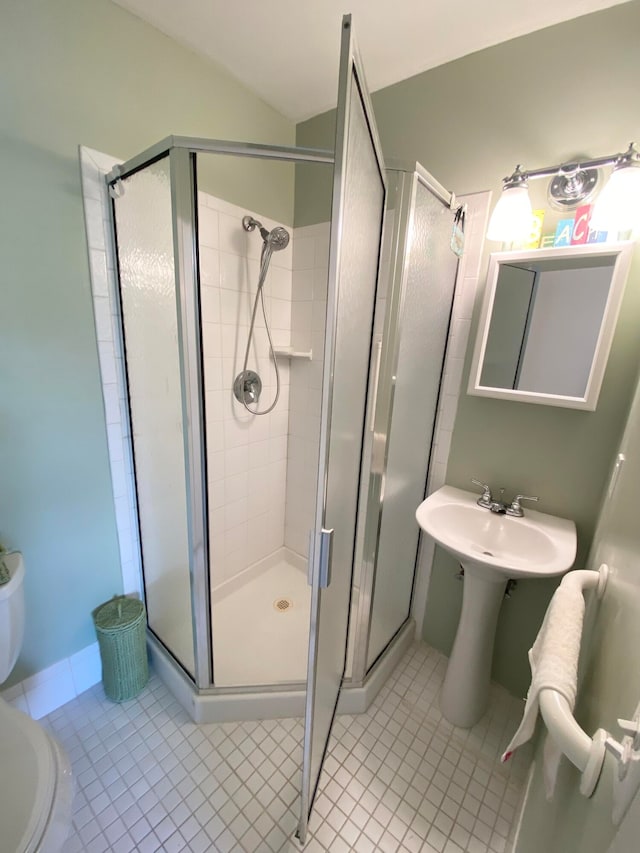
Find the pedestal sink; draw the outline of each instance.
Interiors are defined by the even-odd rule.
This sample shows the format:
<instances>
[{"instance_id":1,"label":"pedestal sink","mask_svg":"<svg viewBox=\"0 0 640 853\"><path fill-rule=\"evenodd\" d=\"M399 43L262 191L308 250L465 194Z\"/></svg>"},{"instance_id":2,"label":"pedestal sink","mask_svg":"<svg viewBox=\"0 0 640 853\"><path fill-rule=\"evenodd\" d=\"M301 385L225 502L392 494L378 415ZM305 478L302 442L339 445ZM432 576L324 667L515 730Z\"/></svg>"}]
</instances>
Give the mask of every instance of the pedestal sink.
<instances>
[{"instance_id":1,"label":"pedestal sink","mask_svg":"<svg viewBox=\"0 0 640 853\"><path fill-rule=\"evenodd\" d=\"M543 577L563 574L573 565L576 552L576 525L569 520L530 510L521 518L498 514L477 505L477 494L445 485L428 497L417 509L416 517L420 527L440 545L458 559L464 570L464 583L462 611L441 695L441 710L447 720L460 727L470 728L482 717L487 705L496 625L508 579Z\"/></svg>"}]
</instances>

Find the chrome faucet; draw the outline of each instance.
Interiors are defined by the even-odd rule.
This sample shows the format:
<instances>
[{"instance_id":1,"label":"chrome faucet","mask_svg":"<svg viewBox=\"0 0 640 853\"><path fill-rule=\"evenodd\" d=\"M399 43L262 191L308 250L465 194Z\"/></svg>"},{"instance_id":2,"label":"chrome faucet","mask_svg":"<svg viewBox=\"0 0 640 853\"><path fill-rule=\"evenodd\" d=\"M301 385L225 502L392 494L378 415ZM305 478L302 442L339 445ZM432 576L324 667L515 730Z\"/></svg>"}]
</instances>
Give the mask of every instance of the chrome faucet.
<instances>
[{"instance_id":1,"label":"chrome faucet","mask_svg":"<svg viewBox=\"0 0 640 853\"><path fill-rule=\"evenodd\" d=\"M480 486L483 490L483 494L478 498L477 502L478 506L488 509L497 514L504 514L507 508L502 501L497 501L493 499L490 487L491 486L473 478L471 482L476 485ZM505 489L501 489L501 497L502 495Z\"/></svg>"},{"instance_id":2,"label":"chrome faucet","mask_svg":"<svg viewBox=\"0 0 640 853\"><path fill-rule=\"evenodd\" d=\"M524 513L520 502L523 500L536 502L540 499L535 496L527 496L518 494L514 497L509 507L506 508L506 514L515 517L523 517Z\"/></svg>"},{"instance_id":3,"label":"chrome faucet","mask_svg":"<svg viewBox=\"0 0 640 853\"><path fill-rule=\"evenodd\" d=\"M502 499L504 492L504 487L500 491L500 500L494 500L489 485L472 478L471 482L483 489L483 493L477 500L477 505L487 509L496 514L505 514L514 517L524 517L524 512L521 505L521 501L525 500L537 502L539 498L534 496L516 495L513 499L510 505L505 504Z\"/></svg>"}]
</instances>

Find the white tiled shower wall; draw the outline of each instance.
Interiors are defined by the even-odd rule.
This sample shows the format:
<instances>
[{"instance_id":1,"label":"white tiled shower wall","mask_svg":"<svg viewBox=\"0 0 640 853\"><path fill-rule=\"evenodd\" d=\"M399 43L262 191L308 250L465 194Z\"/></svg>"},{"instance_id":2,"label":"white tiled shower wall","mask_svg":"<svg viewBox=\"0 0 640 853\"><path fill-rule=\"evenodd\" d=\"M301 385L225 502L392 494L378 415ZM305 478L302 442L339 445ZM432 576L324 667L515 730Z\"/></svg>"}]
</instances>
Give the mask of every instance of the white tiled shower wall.
<instances>
[{"instance_id":1,"label":"white tiled shower wall","mask_svg":"<svg viewBox=\"0 0 640 853\"><path fill-rule=\"evenodd\" d=\"M198 201L206 430L208 463L211 577L214 588L284 545L285 503L289 417L289 359L277 357L281 383L279 400L273 412L262 415L251 414L234 398L232 389L235 377L241 372L258 278L262 240L258 231L246 232L242 226L243 215L255 215L268 230L280 224L200 191ZM289 347L291 340L293 239L286 249L273 253L264 289L265 305L274 347ZM276 396L276 377L262 313L259 305L248 368L257 370L263 382L263 391L256 410L268 409Z\"/></svg>"}]
</instances>

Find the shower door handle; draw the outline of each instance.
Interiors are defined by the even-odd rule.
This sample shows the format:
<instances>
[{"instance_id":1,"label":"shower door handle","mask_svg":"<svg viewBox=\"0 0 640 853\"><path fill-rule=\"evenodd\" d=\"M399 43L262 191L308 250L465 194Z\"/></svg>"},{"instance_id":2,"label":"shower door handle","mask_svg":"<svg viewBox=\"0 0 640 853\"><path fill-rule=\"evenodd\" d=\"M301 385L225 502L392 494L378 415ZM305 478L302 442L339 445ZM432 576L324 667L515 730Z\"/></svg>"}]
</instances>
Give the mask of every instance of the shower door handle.
<instances>
[{"instance_id":1,"label":"shower door handle","mask_svg":"<svg viewBox=\"0 0 640 853\"><path fill-rule=\"evenodd\" d=\"M322 529L320 533L319 552L319 588L326 588L330 585L331 579L331 570L334 529Z\"/></svg>"},{"instance_id":2,"label":"shower door handle","mask_svg":"<svg viewBox=\"0 0 640 853\"><path fill-rule=\"evenodd\" d=\"M373 378L372 395L370 414L370 424L369 428L371 432L374 432L375 420L380 373L382 349L382 338L375 343L375 365Z\"/></svg>"}]
</instances>

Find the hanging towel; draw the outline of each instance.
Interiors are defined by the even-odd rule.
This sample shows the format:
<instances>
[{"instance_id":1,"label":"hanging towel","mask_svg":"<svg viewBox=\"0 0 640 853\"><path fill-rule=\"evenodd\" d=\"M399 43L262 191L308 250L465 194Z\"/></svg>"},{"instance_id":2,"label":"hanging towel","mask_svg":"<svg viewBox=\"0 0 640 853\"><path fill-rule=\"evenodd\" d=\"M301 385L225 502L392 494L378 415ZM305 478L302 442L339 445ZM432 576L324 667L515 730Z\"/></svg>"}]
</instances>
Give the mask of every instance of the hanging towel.
<instances>
[{"instance_id":1,"label":"hanging towel","mask_svg":"<svg viewBox=\"0 0 640 853\"><path fill-rule=\"evenodd\" d=\"M570 583L562 583L555 592L545 615L541 629L529 653L532 680L527 695L522 721L502 757L503 762L508 760L515 749L530 740L534 732L539 709L539 693L542 688L551 688L564 695L572 711L576 701L578 663L585 606L581 586ZM561 753L548 735L543 752L544 775L547 798L552 799Z\"/></svg>"}]
</instances>

